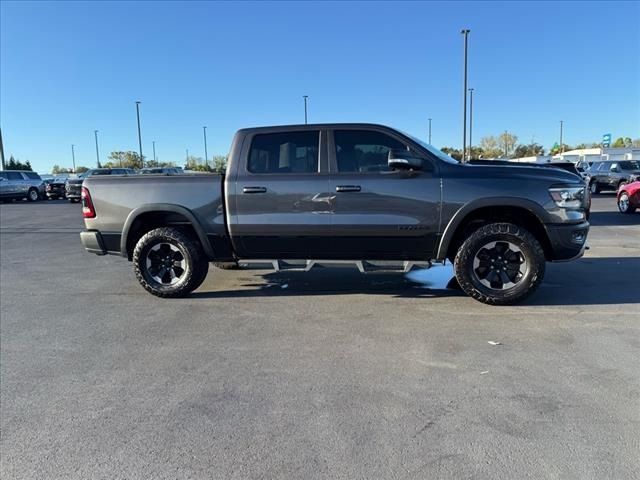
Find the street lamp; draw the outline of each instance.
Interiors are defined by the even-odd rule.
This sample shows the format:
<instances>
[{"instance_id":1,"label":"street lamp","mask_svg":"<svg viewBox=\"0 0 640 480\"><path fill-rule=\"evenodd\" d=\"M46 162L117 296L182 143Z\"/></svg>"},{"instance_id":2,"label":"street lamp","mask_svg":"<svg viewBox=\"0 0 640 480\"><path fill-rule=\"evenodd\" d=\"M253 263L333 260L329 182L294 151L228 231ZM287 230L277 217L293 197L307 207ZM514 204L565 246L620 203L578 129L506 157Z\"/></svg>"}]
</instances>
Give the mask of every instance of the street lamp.
<instances>
[{"instance_id":1,"label":"street lamp","mask_svg":"<svg viewBox=\"0 0 640 480\"><path fill-rule=\"evenodd\" d=\"M155 146L155 141L152 141L153 155L154 163L156 167L157 165L157 160Z\"/></svg>"},{"instance_id":2,"label":"street lamp","mask_svg":"<svg viewBox=\"0 0 640 480\"><path fill-rule=\"evenodd\" d=\"M138 133L139 145L139 154L140 158L141 166L144 167L144 163L142 151L141 134L140 119L139 106L141 103L140 101L136 101L135 104L136 104L137 120Z\"/></svg>"},{"instance_id":3,"label":"street lamp","mask_svg":"<svg viewBox=\"0 0 640 480\"><path fill-rule=\"evenodd\" d=\"M205 165L208 165L208 158L207 145L206 126L203 126L204 143L205 155Z\"/></svg>"},{"instance_id":4,"label":"street lamp","mask_svg":"<svg viewBox=\"0 0 640 480\"><path fill-rule=\"evenodd\" d=\"M473 96L474 88L469 88L470 96L470 100L469 123L469 149L468 160L471 160L472 152L472 144L473 146L472 137L473 114Z\"/></svg>"},{"instance_id":5,"label":"street lamp","mask_svg":"<svg viewBox=\"0 0 640 480\"><path fill-rule=\"evenodd\" d=\"M73 172L74 174L76 169L75 164L75 159L74 148L74 144L72 144L71 146L72 158Z\"/></svg>"},{"instance_id":6,"label":"street lamp","mask_svg":"<svg viewBox=\"0 0 640 480\"><path fill-rule=\"evenodd\" d=\"M466 126L467 104L467 83L468 57L467 53L468 45L468 35L471 31L468 29L464 29L460 31L464 38L464 70L463 93L463 139L462 158L463 162L465 161L466 147Z\"/></svg>"},{"instance_id":7,"label":"street lamp","mask_svg":"<svg viewBox=\"0 0 640 480\"><path fill-rule=\"evenodd\" d=\"M308 122L307 121L307 105L308 95L303 95L304 103L304 112L305 126Z\"/></svg>"},{"instance_id":8,"label":"street lamp","mask_svg":"<svg viewBox=\"0 0 640 480\"><path fill-rule=\"evenodd\" d=\"M560 120L560 150L562 154L564 152L563 139L563 122L564 121Z\"/></svg>"},{"instance_id":9,"label":"street lamp","mask_svg":"<svg viewBox=\"0 0 640 480\"><path fill-rule=\"evenodd\" d=\"M432 122L432 118L429 118L428 121L428 142L430 146L431 144L431 140L432 136L431 133L432 129L431 128Z\"/></svg>"},{"instance_id":10,"label":"street lamp","mask_svg":"<svg viewBox=\"0 0 640 480\"><path fill-rule=\"evenodd\" d=\"M99 157L98 140L98 135L97 137L98 130L94 130L95 144L96 150L97 168L101 168Z\"/></svg>"}]
</instances>

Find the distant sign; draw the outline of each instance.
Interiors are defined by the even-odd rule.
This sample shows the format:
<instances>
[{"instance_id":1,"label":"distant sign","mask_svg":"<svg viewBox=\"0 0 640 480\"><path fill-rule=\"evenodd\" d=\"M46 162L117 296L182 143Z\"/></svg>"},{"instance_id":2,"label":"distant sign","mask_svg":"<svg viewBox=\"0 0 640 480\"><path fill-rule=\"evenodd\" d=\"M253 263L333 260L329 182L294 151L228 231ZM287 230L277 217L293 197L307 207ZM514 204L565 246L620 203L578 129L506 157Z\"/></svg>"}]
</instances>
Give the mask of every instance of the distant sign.
<instances>
[{"instance_id":1,"label":"distant sign","mask_svg":"<svg viewBox=\"0 0 640 480\"><path fill-rule=\"evenodd\" d=\"M609 148L611 144L611 134L609 133L605 134L604 134L602 138L602 144L604 148Z\"/></svg>"}]
</instances>

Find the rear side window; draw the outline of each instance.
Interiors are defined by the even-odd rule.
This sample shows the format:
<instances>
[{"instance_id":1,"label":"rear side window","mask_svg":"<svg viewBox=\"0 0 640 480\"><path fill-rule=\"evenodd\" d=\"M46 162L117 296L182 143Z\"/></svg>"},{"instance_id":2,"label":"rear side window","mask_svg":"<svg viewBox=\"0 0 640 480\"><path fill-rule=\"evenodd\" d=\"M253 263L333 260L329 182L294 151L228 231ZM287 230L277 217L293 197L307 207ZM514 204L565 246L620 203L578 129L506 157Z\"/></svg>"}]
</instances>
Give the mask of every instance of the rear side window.
<instances>
[{"instance_id":1,"label":"rear side window","mask_svg":"<svg viewBox=\"0 0 640 480\"><path fill-rule=\"evenodd\" d=\"M292 132L268 134L259 134L254 136L249 153L248 171L256 174L281 173L318 173L319 131L305 131L303 132Z\"/></svg>"},{"instance_id":2,"label":"rear side window","mask_svg":"<svg viewBox=\"0 0 640 480\"><path fill-rule=\"evenodd\" d=\"M336 147L336 156L338 172L348 172L365 173L389 171L392 170L388 166L388 154L390 149L402 149L407 148L401 142L383 133L373 131L346 130L342 131L335 131L334 135Z\"/></svg>"},{"instance_id":3,"label":"rear side window","mask_svg":"<svg viewBox=\"0 0 640 480\"><path fill-rule=\"evenodd\" d=\"M27 177L27 178L35 180L41 180L41 177L35 172L23 172Z\"/></svg>"}]
</instances>

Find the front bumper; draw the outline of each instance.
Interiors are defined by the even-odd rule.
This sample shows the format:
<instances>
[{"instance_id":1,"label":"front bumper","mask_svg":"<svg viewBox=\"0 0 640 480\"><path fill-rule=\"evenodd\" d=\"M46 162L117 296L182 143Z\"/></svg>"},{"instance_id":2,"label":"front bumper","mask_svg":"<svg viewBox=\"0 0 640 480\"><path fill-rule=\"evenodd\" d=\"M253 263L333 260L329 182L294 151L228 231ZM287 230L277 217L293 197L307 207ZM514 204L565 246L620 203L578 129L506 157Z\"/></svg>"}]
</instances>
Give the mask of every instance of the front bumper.
<instances>
[{"instance_id":1,"label":"front bumper","mask_svg":"<svg viewBox=\"0 0 640 480\"><path fill-rule=\"evenodd\" d=\"M568 225L562 224L549 224L545 225L550 243L551 249L551 261L568 261L579 258L582 256L587 248L586 241L589 229L589 222L585 221L578 224L572 224Z\"/></svg>"}]
</instances>

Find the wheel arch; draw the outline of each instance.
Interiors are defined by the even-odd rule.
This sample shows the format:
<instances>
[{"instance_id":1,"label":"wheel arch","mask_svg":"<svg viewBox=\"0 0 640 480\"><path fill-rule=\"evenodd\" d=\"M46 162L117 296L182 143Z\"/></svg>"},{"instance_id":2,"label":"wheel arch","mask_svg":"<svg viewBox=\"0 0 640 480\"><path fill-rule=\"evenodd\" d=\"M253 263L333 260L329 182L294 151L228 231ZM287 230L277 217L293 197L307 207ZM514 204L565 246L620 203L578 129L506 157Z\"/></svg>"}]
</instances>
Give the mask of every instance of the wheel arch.
<instances>
[{"instance_id":1,"label":"wheel arch","mask_svg":"<svg viewBox=\"0 0 640 480\"><path fill-rule=\"evenodd\" d=\"M552 247L544 223L547 213L541 206L531 200L510 198L486 199L467 204L458 210L451 219L444 230L436 255L436 260L450 259L454 257L457 250L467 236L476 229L489 223L500 222L514 223L527 229L540 241L547 259L552 258Z\"/></svg>"},{"instance_id":2,"label":"wheel arch","mask_svg":"<svg viewBox=\"0 0 640 480\"><path fill-rule=\"evenodd\" d=\"M178 226L194 234L201 244L206 256L210 259L214 259L215 255L212 247L202 226L193 213L181 205L164 204L149 204L138 207L130 212L123 227L120 249L123 256L131 260L135 245L141 236L155 228L170 226Z\"/></svg>"}]
</instances>

